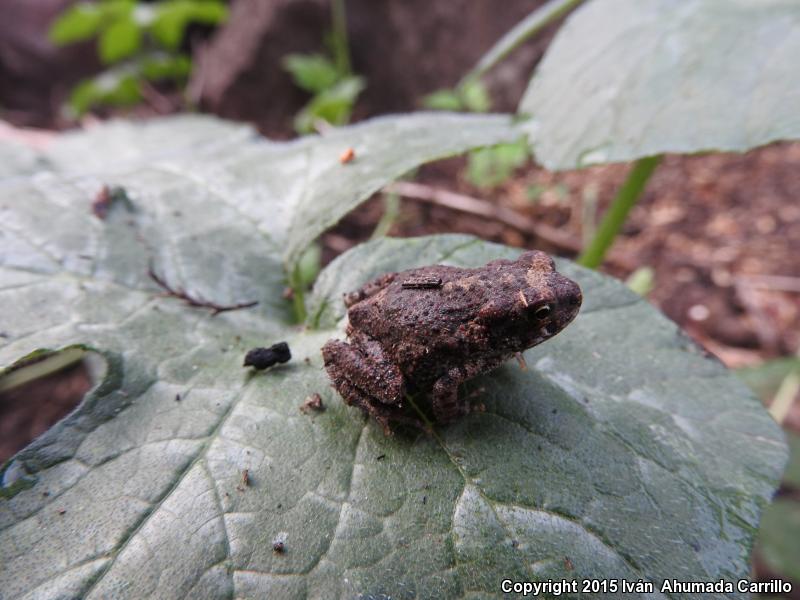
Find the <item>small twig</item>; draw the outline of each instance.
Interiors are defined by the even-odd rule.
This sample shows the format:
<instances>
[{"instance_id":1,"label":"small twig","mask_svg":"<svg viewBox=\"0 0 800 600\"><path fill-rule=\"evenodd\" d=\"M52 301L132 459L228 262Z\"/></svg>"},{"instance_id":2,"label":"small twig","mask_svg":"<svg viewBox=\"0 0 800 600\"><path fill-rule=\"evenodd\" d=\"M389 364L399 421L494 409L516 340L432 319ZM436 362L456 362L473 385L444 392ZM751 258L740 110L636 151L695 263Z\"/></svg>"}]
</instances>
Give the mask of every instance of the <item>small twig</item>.
<instances>
[{"instance_id":1,"label":"small twig","mask_svg":"<svg viewBox=\"0 0 800 600\"><path fill-rule=\"evenodd\" d=\"M581 252L581 243L572 236L553 227L539 223L512 210L472 197L442 189L437 189L427 185L413 182L398 181L387 186L384 191L419 200L467 213L493 219L524 233L533 234L552 244L574 252Z\"/></svg>"},{"instance_id":2,"label":"small twig","mask_svg":"<svg viewBox=\"0 0 800 600\"><path fill-rule=\"evenodd\" d=\"M206 55L207 45L198 34L194 34L190 39L190 43L193 67L192 70L192 75L186 87L186 93L185 97L190 109L195 109L200 103L202 98L206 75Z\"/></svg>"},{"instance_id":3,"label":"small twig","mask_svg":"<svg viewBox=\"0 0 800 600\"><path fill-rule=\"evenodd\" d=\"M146 80L142 80L140 83L140 90L145 101L160 114L168 114L174 112L175 107L169 99Z\"/></svg>"},{"instance_id":4,"label":"small twig","mask_svg":"<svg viewBox=\"0 0 800 600\"><path fill-rule=\"evenodd\" d=\"M246 302L230 305L220 305L202 298L189 295L186 291L181 288L174 288L156 273L151 261L148 270L148 274L153 281L166 292L166 295L172 297L182 300L190 306L211 309L213 317L223 312L256 306L260 302L256 301Z\"/></svg>"}]
</instances>

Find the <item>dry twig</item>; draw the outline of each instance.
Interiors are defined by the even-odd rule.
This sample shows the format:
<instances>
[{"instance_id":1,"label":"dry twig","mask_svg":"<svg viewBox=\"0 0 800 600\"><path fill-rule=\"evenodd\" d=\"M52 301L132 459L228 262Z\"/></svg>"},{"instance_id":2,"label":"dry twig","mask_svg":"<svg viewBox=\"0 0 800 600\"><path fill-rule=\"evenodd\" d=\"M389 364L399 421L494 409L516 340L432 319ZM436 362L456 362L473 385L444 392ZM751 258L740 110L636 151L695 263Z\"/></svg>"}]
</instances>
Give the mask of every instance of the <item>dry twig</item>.
<instances>
[{"instance_id":1,"label":"dry twig","mask_svg":"<svg viewBox=\"0 0 800 600\"><path fill-rule=\"evenodd\" d=\"M570 234L548 225L537 222L510 209L466 195L414 182L397 181L383 188L384 193L391 193L459 211L496 220L523 233L534 235L555 246L577 253L582 252L582 243ZM613 251L606 256L606 262L612 262L623 268L632 269L634 265L629 260Z\"/></svg>"},{"instance_id":2,"label":"dry twig","mask_svg":"<svg viewBox=\"0 0 800 600\"><path fill-rule=\"evenodd\" d=\"M489 218L500 222L524 233L531 233L557 246L576 252L581 252L581 242L572 236L551 226L539 223L512 210L476 198L414 182L397 181L386 187L385 191L407 197L428 202L455 210Z\"/></svg>"},{"instance_id":3,"label":"dry twig","mask_svg":"<svg viewBox=\"0 0 800 600\"><path fill-rule=\"evenodd\" d=\"M156 272L151 262L148 268L148 273L151 279L164 290L167 296L173 297L182 300L190 306L211 309L213 317L222 312L252 307L257 305L258 301L245 302L231 305L222 305L206 300L202 298L189 295L186 291L181 288L173 288L162 278Z\"/></svg>"}]
</instances>

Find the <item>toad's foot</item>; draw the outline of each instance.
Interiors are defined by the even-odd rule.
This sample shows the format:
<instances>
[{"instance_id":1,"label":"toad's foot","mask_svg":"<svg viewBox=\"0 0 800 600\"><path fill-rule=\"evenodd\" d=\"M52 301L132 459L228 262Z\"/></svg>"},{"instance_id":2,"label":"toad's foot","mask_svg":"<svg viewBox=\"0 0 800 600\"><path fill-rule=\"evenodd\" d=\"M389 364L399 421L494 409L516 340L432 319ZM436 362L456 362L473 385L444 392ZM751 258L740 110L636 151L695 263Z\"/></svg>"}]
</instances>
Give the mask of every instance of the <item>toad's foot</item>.
<instances>
[{"instance_id":1,"label":"toad's foot","mask_svg":"<svg viewBox=\"0 0 800 600\"><path fill-rule=\"evenodd\" d=\"M336 388L348 405L358 407L377 421L383 429L385 435L389 436L393 434L392 426L403 425L431 433L429 428L421 419L408 415L401 407L394 405L384 405L369 397L347 380L342 380Z\"/></svg>"},{"instance_id":2,"label":"toad's foot","mask_svg":"<svg viewBox=\"0 0 800 600\"><path fill-rule=\"evenodd\" d=\"M360 335L355 346L338 340L330 340L322 348L325 367L336 389L348 405L359 407L381 424L388 435L391 424L407 425L428 431L426 425L419 419L408 415L401 406L405 391L404 380L399 368L386 359L379 344Z\"/></svg>"}]
</instances>

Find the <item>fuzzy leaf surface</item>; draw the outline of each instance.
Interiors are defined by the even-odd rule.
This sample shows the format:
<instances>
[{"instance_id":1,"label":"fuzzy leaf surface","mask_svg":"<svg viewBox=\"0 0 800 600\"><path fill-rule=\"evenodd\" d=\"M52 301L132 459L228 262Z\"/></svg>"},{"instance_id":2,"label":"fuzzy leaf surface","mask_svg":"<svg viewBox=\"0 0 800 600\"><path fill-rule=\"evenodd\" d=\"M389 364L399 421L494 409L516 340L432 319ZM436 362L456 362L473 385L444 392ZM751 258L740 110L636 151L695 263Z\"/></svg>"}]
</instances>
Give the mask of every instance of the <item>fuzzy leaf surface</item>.
<instances>
[{"instance_id":1,"label":"fuzzy leaf surface","mask_svg":"<svg viewBox=\"0 0 800 600\"><path fill-rule=\"evenodd\" d=\"M700 352L659 312L614 280L562 261L559 268L581 284L586 300L579 318L555 339L526 353L528 371L512 363L468 383L463 393L478 391L487 409L429 435L388 437L332 392L318 350L328 338L343 335L341 295L380 273L433 262L474 267L520 251L462 236L377 241L357 248L331 263L321 274L308 304L312 328L291 326L283 297L282 239L267 218L270 213L291 222L281 204L294 188L317 180L302 169L312 155L327 164L330 140L274 144L256 140L248 130L212 121L176 119L137 129L122 124L66 140L46 156L51 171L0 181L0 364L11 368L32 351L81 345L104 357L107 373L76 410L6 464L0 473L0 589L6 598L57 598L458 597L499 594L500 579L611 577L700 580L735 579L748 575L749 550L762 508L775 489L787 453L781 432L741 382ZM167 296L147 275L149 265L174 287L221 305L259 300L258 306L216 315ZM284 340L290 343L292 362L254 375L241 367L245 351ZM102 221L90 209L101 183L124 187L133 206L116 202ZM327 411L305 416L298 407L312 393L321 393ZM284 541L286 553L273 552L275 540Z\"/></svg>"},{"instance_id":2,"label":"fuzzy leaf surface","mask_svg":"<svg viewBox=\"0 0 800 600\"><path fill-rule=\"evenodd\" d=\"M597 0L584 3L568 18L535 73L518 109L535 117L526 126L536 158L549 169L570 169L598 163L627 161L663 153L693 153L712 150L743 151L775 140L800 138L800 79L795 76L800 48L800 4L790 0L739 0L721 3L715 0Z\"/></svg>"}]
</instances>

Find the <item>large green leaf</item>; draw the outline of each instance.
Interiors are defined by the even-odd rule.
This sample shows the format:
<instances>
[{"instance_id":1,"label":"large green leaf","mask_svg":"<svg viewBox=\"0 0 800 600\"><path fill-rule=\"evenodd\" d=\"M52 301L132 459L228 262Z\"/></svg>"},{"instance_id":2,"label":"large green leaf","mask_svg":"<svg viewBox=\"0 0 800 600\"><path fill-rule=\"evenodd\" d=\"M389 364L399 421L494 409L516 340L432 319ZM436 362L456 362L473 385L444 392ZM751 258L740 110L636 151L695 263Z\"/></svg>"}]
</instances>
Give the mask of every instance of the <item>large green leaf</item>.
<instances>
[{"instance_id":1,"label":"large green leaf","mask_svg":"<svg viewBox=\"0 0 800 600\"><path fill-rule=\"evenodd\" d=\"M518 110L536 117L528 126L535 155L548 168L567 169L603 162L625 161L666 152L690 153L711 150L743 151L775 140L800 138L800 78L796 77L800 45L800 4L792 0L737 0L731 3L714 0L592 0L574 12L555 39L534 76Z\"/></svg>"},{"instance_id":2,"label":"large green leaf","mask_svg":"<svg viewBox=\"0 0 800 600\"><path fill-rule=\"evenodd\" d=\"M3 467L0 506L0 588L8 598L451 597L499 593L500 579L611 577L696 580L737 579L747 575L749 550L761 510L775 489L787 451L780 431L746 388L717 362L707 359L665 317L614 280L562 261L559 269L581 282L586 304L575 323L553 340L526 353L528 371L511 364L469 383L465 392L478 391L487 408L431 435L389 437L331 391L318 350L327 338L341 334L342 293L387 270L437 262L473 266L520 251L460 236L374 241L337 259L322 272L309 303L311 326L303 330L291 325L282 292L281 249L267 216L291 222L282 203L298 187L313 189L337 147L330 139L311 138L292 144L267 144L246 138L246 130L184 118L145 127L140 136L123 124L67 140L47 157L54 172L0 181L0 344L0 365L8 365L38 349L83 345L105 358L107 375L72 413ZM148 263L175 287L220 304L259 300L259 306L215 315L163 295L147 274ZM247 348L287 339L294 357L289 364L252 376L240 364ZM362 141L375 126L405 156L418 146L408 125L385 120L340 131ZM102 222L89 209L101 180L125 187L135 210L117 202ZM377 179L396 168L387 157L370 172L368 152L355 176ZM320 392L328 410L312 417L297 410L305 396ZM315 190L319 211L343 198L333 187L329 196ZM122 136L129 141L125 162L108 153ZM286 553L273 553L274 539L284 540Z\"/></svg>"},{"instance_id":3,"label":"large green leaf","mask_svg":"<svg viewBox=\"0 0 800 600\"><path fill-rule=\"evenodd\" d=\"M176 186L190 194L213 203L223 203L246 215L283 255L287 264L293 265L311 241L387 183L424 162L464 152L472 148L516 141L520 135L519 126L509 116L460 114L431 112L372 119L352 126L333 129L324 136L308 136L292 142L274 143L257 137L250 128L204 117L188 116L153 121L147 125L118 122L88 133L66 136L47 154L55 170L68 173L100 173L106 178L113 176L143 194L172 195ZM354 149L355 159L342 165L340 157L347 148ZM136 165L145 161L154 177L144 178Z\"/></svg>"}]
</instances>

